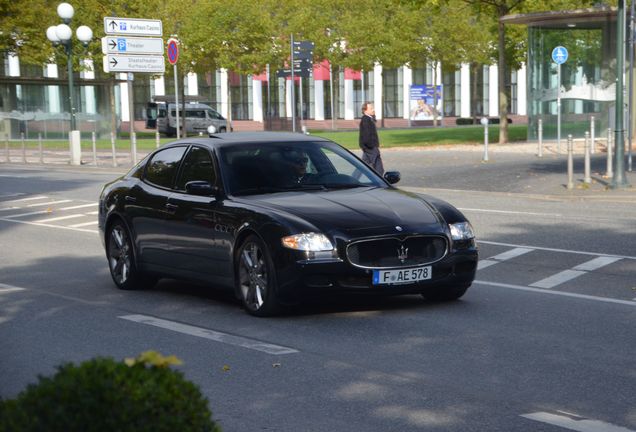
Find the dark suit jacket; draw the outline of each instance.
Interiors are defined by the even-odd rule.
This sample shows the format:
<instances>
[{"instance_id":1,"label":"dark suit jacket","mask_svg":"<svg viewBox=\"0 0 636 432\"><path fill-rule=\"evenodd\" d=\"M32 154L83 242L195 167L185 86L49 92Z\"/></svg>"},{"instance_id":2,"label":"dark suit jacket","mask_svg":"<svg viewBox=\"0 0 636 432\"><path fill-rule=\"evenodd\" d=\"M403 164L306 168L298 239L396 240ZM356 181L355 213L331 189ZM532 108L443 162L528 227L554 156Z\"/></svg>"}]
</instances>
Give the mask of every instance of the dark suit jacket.
<instances>
[{"instance_id":1,"label":"dark suit jacket","mask_svg":"<svg viewBox=\"0 0 636 432\"><path fill-rule=\"evenodd\" d=\"M379 140L377 130L374 119L367 115L363 115L360 122L359 144L360 148L364 151L372 151L379 147Z\"/></svg>"}]
</instances>

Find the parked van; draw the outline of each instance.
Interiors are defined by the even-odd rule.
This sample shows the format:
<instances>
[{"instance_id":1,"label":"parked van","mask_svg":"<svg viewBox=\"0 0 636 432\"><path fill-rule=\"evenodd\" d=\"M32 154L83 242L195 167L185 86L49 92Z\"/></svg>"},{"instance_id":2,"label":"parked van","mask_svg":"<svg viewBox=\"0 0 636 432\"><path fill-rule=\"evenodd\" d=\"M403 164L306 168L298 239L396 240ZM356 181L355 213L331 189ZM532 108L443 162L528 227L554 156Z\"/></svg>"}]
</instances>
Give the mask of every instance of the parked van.
<instances>
[{"instance_id":1,"label":"parked van","mask_svg":"<svg viewBox=\"0 0 636 432\"><path fill-rule=\"evenodd\" d=\"M227 120L216 111L208 105L196 103L189 103L185 105L186 117L186 132L189 134L197 134L200 132L207 136L207 127L214 126L218 132L227 132ZM176 108L175 104L158 103L156 107L156 124L159 132L169 136L176 136ZM180 105L179 116L180 129L183 130L183 115L181 111L183 105Z\"/></svg>"}]
</instances>

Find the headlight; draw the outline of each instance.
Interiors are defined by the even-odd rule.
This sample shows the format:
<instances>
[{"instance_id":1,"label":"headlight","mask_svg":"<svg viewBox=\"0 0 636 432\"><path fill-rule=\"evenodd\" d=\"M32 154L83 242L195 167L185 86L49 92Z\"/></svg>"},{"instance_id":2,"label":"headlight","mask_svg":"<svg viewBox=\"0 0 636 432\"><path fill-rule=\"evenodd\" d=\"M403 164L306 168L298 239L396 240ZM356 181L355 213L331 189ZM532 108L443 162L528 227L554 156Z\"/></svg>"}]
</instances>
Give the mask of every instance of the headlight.
<instances>
[{"instance_id":1,"label":"headlight","mask_svg":"<svg viewBox=\"0 0 636 432\"><path fill-rule=\"evenodd\" d=\"M473 229L469 222L460 222L462 223L449 224L452 239L455 241L467 240L471 239L475 237Z\"/></svg>"},{"instance_id":2,"label":"headlight","mask_svg":"<svg viewBox=\"0 0 636 432\"><path fill-rule=\"evenodd\" d=\"M331 242L324 234L316 233L305 233L288 236L282 238L282 243L284 247L296 250L313 252L326 251L332 251L334 248Z\"/></svg>"}]
</instances>

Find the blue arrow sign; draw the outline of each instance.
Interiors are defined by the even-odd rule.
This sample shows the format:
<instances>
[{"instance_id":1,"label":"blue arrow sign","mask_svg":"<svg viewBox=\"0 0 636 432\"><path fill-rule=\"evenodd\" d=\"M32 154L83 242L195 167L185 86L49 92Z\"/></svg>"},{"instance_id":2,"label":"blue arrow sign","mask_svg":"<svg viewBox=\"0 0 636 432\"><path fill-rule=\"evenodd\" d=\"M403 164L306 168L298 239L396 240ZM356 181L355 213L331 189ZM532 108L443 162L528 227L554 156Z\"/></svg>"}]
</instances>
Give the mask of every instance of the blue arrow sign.
<instances>
[{"instance_id":1,"label":"blue arrow sign","mask_svg":"<svg viewBox=\"0 0 636 432\"><path fill-rule=\"evenodd\" d=\"M559 65L564 63L567 61L568 57L568 51L565 47L561 46L558 46L553 49L552 54L552 58L555 63Z\"/></svg>"}]
</instances>

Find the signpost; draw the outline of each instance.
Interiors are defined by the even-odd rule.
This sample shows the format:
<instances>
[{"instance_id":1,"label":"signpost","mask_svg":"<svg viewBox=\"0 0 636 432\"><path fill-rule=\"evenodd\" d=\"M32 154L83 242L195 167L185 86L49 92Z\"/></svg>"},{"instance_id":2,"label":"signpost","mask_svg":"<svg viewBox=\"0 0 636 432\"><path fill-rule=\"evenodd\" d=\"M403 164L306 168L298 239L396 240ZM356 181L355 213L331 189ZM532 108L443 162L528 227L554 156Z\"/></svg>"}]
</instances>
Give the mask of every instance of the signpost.
<instances>
[{"instance_id":1,"label":"signpost","mask_svg":"<svg viewBox=\"0 0 636 432\"><path fill-rule=\"evenodd\" d=\"M301 117L302 115L302 77L309 78L313 67L313 51L315 44L310 41L294 41L293 36L291 34L290 67L277 72L277 77L282 78L291 77L292 85L291 97L292 107L292 131L296 132L296 126L295 88L295 76L301 77Z\"/></svg>"},{"instance_id":2,"label":"signpost","mask_svg":"<svg viewBox=\"0 0 636 432\"><path fill-rule=\"evenodd\" d=\"M171 65L173 65L174 79L175 92L176 120L176 138L179 139L180 137L180 126L179 107L178 92L179 94L178 80L178 76L177 63L179 55L178 40L173 38L170 38L167 43L167 48L168 60ZM169 103L168 108L169 110Z\"/></svg>"},{"instance_id":3,"label":"signpost","mask_svg":"<svg viewBox=\"0 0 636 432\"><path fill-rule=\"evenodd\" d=\"M137 163L136 140L134 128L133 92L132 88L133 72L146 73L165 73L165 65L163 54L162 24L161 20L115 17L104 17L104 31L107 36L102 38L103 70L107 73L128 73L129 118L132 159L133 163Z\"/></svg>"},{"instance_id":4,"label":"signpost","mask_svg":"<svg viewBox=\"0 0 636 432\"><path fill-rule=\"evenodd\" d=\"M561 65L567 61L568 57L568 52L566 48L562 46L558 46L553 49L552 54L552 59L557 65L557 152L560 153L561 127Z\"/></svg>"}]
</instances>

